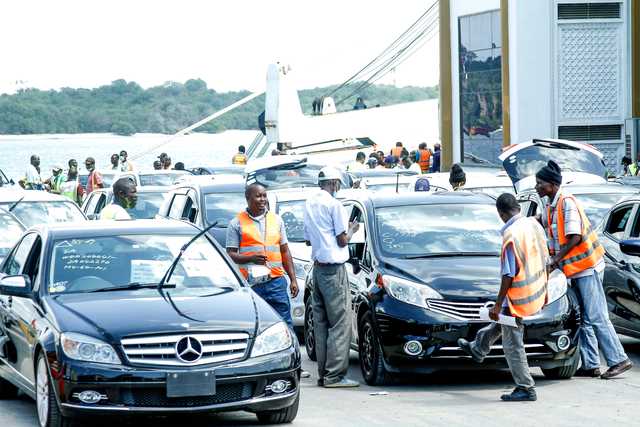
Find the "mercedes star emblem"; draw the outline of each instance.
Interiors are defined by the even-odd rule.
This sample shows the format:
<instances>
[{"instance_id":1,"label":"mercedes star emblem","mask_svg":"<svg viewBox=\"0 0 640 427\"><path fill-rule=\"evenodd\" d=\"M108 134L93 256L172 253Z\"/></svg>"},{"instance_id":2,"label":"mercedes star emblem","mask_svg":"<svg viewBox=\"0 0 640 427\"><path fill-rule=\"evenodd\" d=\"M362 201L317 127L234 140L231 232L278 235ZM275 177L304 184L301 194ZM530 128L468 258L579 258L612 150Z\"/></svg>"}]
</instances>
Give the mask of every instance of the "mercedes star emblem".
<instances>
[{"instance_id":1,"label":"mercedes star emblem","mask_svg":"<svg viewBox=\"0 0 640 427\"><path fill-rule=\"evenodd\" d=\"M176 349L175 349L178 359L186 363L193 363L197 361L201 358L203 352L203 348L201 342L196 338L191 336L187 336L180 339L176 344Z\"/></svg>"}]
</instances>

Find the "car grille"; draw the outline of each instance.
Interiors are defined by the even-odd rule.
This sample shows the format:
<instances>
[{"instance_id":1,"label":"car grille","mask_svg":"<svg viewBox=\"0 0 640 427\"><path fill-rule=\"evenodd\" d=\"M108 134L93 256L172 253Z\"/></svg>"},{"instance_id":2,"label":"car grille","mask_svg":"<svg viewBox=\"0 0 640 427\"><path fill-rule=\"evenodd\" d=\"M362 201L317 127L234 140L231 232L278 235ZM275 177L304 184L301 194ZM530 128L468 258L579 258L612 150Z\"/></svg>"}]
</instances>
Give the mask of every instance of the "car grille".
<instances>
[{"instance_id":1,"label":"car grille","mask_svg":"<svg viewBox=\"0 0 640 427\"><path fill-rule=\"evenodd\" d=\"M255 390L255 383L251 382L245 383L218 384L216 388L216 394L211 396L203 396L171 398L167 397L165 388L155 388L123 389L120 393L120 403L126 406L133 407L196 407L227 403L245 400L252 398Z\"/></svg>"},{"instance_id":2,"label":"car grille","mask_svg":"<svg viewBox=\"0 0 640 427\"><path fill-rule=\"evenodd\" d=\"M244 358L249 344L249 335L245 333L188 333L190 334L135 337L124 338L121 342L123 350L130 363L142 365L187 366L192 366L210 364L229 361ZM195 338L202 344L202 355L196 362L187 363L178 358L176 351L177 342L187 336Z\"/></svg>"},{"instance_id":3,"label":"car grille","mask_svg":"<svg viewBox=\"0 0 640 427\"><path fill-rule=\"evenodd\" d=\"M430 357L435 358L470 358L470 356L457 346L444 346L446 347L441 347ZM528 357L538 357L552 355L551 351L543 344L535 343L525 343L525 352ZM502 345L491 345L489 354L484 359L490 359L505 358Z\"/></svg>"},{"instance_id":4,"label":"car grille","mask_svg":"<svg viewBox=\"0 0 640 427\"><path fill-rule=\"evenodd\" d=\"M428 308L433 311L462 321L481 321L479 313L480 308L484 307L486 303L462 302L455 302L443 300L429 299L427 303Z\"/></svg>"}]
</instances>

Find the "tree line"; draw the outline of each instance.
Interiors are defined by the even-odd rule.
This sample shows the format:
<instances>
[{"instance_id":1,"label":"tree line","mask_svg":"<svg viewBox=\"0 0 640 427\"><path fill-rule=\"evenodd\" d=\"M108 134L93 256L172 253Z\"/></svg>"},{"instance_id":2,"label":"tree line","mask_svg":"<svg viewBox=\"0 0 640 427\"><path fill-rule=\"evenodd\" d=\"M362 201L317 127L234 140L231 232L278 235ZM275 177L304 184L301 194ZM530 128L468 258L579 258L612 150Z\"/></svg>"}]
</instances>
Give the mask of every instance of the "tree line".
<instances>
[{"instance_id":1,"label":"tree line","mask_svg":"<svg viewBox=\"0 0 640 427\"><path fill-rule=\"evenodd\" d=\"M217 92L200 79L190 79L184 83L168 82L162 85L144 89L139 84L121 79L95 89L69 88L58 90L22 89L13 95L4 94L0 96L0 134L92 133L114 133L122 135L129 135L140 132L172 134L184 128L242 98L251 92L247 91ZM370 107L378 105L383 106L438 97L438 87L408 87L398 88L387 85L373 85L357 94ZM258 115L264 110L264 99L263 95L198 129L199 132L219 132L229 129L258 129ZM305 114L311 114L313 100L333 90L336 86L300 90L300 100ZM355 97L339 106L339 111L352 109Z\"/></svg>"}]
</instances>

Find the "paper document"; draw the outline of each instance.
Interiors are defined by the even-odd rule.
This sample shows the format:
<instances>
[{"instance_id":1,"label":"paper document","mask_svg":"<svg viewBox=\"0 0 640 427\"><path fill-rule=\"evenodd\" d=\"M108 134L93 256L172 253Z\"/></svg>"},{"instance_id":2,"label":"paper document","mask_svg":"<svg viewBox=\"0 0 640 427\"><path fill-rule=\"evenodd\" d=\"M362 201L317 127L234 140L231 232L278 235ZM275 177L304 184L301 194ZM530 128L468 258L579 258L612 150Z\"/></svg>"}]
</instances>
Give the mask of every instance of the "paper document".
<instances>
[{"instance_id":1,"label":"paper document","mask_svg":"<svg viewBox=\"0 0 640 427\"><path fill-rule=\"evenodd\" d=\"M498 323L503 324L509 326L516 327L517 325L515 317L506 315L500 314ZM489 309L486 307L481 307L479 311L480 319L482 320L494 322L494 320L489 318Z\"/></svg>"}]
</instances>

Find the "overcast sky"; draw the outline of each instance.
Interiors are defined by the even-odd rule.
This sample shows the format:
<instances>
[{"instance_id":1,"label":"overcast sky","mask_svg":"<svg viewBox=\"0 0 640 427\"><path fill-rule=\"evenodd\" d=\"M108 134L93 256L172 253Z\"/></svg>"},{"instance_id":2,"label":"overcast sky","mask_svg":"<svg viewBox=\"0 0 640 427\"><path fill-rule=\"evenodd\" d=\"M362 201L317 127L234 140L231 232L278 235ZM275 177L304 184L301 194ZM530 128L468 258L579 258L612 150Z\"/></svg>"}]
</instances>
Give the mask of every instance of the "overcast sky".
<instances>
[{"instance_id":1,"label":"overcast sky","mask_svg":"<svg viewBox=\"0 0 640 427\"><path fill-rule=\"evenodd\" d=\"M434 0L405 0L393 2L386 0L178 0L171 1L159 0L18 0L0 2L0 47L0 93L14 93L17 81L23 81L19 87L35 87L45 89L65 87L95 87L120 78L137 82L146 88L168 81L180 81L200 77L212 88L221 91L245 89L264 91L266 68L269 63L280 61L292 65L300 89L340 83L371 60L398 36L432 4ZM438 42L436 37L382 82L399 85L436 85L438 78Z\"/></svg>"}]
</instances>

